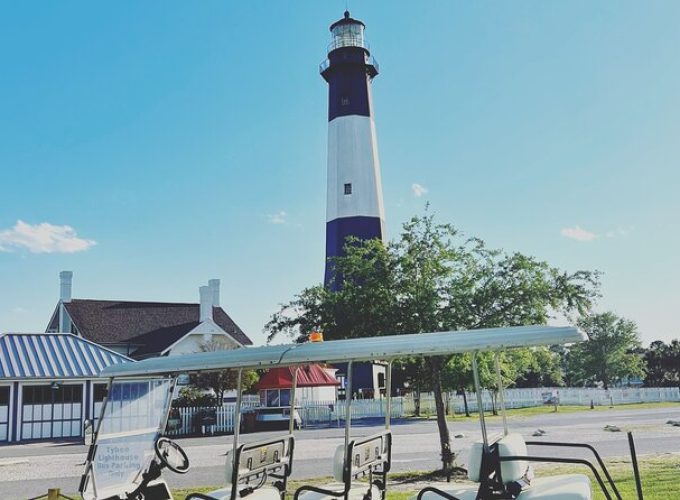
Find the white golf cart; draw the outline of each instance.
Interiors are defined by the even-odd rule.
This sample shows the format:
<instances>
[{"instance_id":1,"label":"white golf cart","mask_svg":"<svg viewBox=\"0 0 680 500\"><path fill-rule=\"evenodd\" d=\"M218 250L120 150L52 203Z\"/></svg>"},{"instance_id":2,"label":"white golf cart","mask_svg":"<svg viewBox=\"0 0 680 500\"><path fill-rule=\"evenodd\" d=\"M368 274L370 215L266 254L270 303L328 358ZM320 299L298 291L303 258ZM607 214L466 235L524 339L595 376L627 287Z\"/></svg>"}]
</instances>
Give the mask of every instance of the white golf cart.
<instances>
[{"instance_id":1,"label":"white golf cart","mask_svg":"<svg viewBox=\"0 0 680 500\"><path fill-rule=\"evenodd\" d=\"M351 397L346 404L344 443L333 454L333 474L336 481L324 486L302 486L294 492L294 500L385 500L388 473L391 466L392 435L390 429L391 399L391 361L402 357L444 355L467 352L496 351L513 348L571 343L586 340L586 335L574 328L535 326L391 336L251 348L191 354L170 358L157 358L106 368L101 376L109 379L108 390L79 489L85 500L169 500L173 498L160 472L165 468L177 473L189 471L189 458L177 444L163 436L176 378L181 374L230 369L239 370L235 423L240 421L241 399L241 374L244 369L262 369L286 366L296 367L311 363L332 363L382 360L387 362L385 430L374 435L352 440L351 435ZM418 494L418 499L438 497L450 500L506 498L567 500L591 498L590 482L584 474L531 479L528 473L530 461L551 461L579 463L590 467L608 499L612 498L596 469L587 461L528 456L525 443L519 435L508 433L501 390L499 390L505 433L498 437L488 437L483 412L479 415L483 440L472 448L469 464L469 478L480 483L473 487L458 487L453 483L431 483ZM240 426L235 426L232 450L226 454L225 487L207 494L192 493L185 499L220 500L284 500L294 460L294 415L291 411L288 434L264 442L240 444ZM618 500L620 496L597 453L597 458ZM290 401L294 406L298 370L294 372ZM476 359L473 355L473 368L478 396L481 400ZM351 366L348 366L347 394L352 394ZM558 446L593 447L558 443L540 443Z\"/></svg>"}]
</instances>

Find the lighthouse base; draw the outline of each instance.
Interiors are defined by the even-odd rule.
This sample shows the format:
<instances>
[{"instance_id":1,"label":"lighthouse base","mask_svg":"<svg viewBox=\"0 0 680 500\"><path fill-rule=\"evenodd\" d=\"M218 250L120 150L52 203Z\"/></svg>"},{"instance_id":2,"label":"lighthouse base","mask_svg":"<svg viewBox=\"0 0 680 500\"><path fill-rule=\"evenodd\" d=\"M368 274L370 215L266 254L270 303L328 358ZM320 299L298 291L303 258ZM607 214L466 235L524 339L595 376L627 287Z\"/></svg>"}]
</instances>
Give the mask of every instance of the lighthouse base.
<instances>
[{"instance_id":1,"label":"lighthouse base","mask_svg":"<svg viewBox=\"0 0 680 500\"><path fill-rule=\"evenodd\" d=\"M333 264L327 261L329 258L341 256L345 255L344 250L347 237L351 236L361 240L379 239L383 241L383 221L378 217L356 216L336 219L326 223L326 248L325 285L329 286L333 277ZM337 290L337 284L333 284L332 288Z\"/></svg>"}]
</instances>

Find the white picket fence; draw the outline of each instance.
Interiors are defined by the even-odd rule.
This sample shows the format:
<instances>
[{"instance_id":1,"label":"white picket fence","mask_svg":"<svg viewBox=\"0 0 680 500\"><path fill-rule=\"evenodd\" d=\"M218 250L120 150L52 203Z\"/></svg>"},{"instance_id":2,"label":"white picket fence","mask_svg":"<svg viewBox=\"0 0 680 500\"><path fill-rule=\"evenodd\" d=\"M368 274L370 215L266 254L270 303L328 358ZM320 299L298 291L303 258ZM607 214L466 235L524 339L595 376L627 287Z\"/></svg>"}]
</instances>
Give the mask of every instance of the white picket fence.
<instances>
[{"instance_id":1,"label":"white picket fence","mask_svg":"<svg viewBox=\"0 0 680 500\"><path fill-rule=\"evenodd\" d=\"M176 436L207 432L216 433L233 433L234 427L235 403L228 403L220 407L215 408L199 407L186 407L178 408L181 424L178 429L166 432L170 436ZM338 425L345 420L346 412L346 401L328 401L326 402L303 403L298 411L304 427L316 425ZM386 400L354 400L350 407L352 419L357 419L375 417L384 417L386 410ZM202 429L193 422L195 413L208 410L216 412L216 424L210 429ZM391 414L393 418L399 418L404 416L404 397L392 398L392 409ZM242 408L254 407L259 405L259 400L243 401Z\"/></svg>"},{"instance_id":2,"label":"white picket fence","mask_svg":"<svg viewBox=\"0 0 680 500\"><path fill-rule=\"evenodd\" d=\"M352 419L357 419L377 417L383 418L387 410L387 404L385 399L361 399L357 400L353 400L350 409ZM304 414L308 408L318 407L328 409L328 422L335 422L344 421L346 417L346 401L332 401L317 403L312 407L308 407L303 404L302 410ZM403 397L392 397L391 418L399 418L405 416L405 405ZM309 424L317 423L310 418ZM305 423L305 417L302 413L301 417ZM318 423L324 423L319 418Z\"/></svg>"},{"instance_id":3,"label":"white picket fence","mask_svg":"<svg viewBox=\"0 0 680 500\"><path fill-rule=\"evenodd\" d=\"M676 402L680 401L680 389L676 387L669 388L615 388L607 390L594 388L548 388L508 389L504 390L504 396L506 408L519 408L540 406L544 404L544 396L555 394L558 398L561 405L589 406L592 402L595 406L608 405L615 405L665 401ZM420 401L420 408L421 414L432 414L436 412L434 397L431 393L421 394ZM448 396L449 412L464 413L464 402L463 397L451 392ZM407 415L415 412L415 401L413 395L408 395L405 399L405 406L404 410ZM469 411L477 411L477 401L475 392L466 393ZM491 392L485 390L482 395L482 403L485 410L492 410ZM445 403L448 401L445 395Z\"/></svg>"},{"instance_id":4,"label":"white picket fence","mask_svg":"<svg viewBox=\"0 0 680 500\"><path fill-rule=\"evenodd\" d=\"M594 405L615 405L650 402L680 401L680 389L676 388L617 388L608 390L589 388L554 388L508 389L504 392L506 408L534 407L544 405L544 396L556 394L561 405L591 405L591 400ZM202 410L216 410L217 423L209 431L213 433L233 433L235 404L231 403L215 408L185 407L178 409L182 425L176 430L167 432L172 436L186 435L205 431L193 425L193 415ZM298 411L305 427L317 425L341 425L346 415L346 401L326 401L324 402L302 402ZM386 410L386 400L382 399L370 400L352 400L351 411L351 419L358 419L376 417L384 418ZM415 414L415 400L412 393L404 397L392 397L392 419ZM463 397L450 393L443 398L450 412L464 413ZM423 393L420 397L420 414L436 414L434 398L431 393ZM467 393L468 409L473 412L477 410L477 401L475 393ZM483 391L482 402L485 410L492 410L491 392ZM259 406L259 397L248 397L242 403L242 407L246 408Z\"/></svg>"},{"instance_id":5,"label":"white picket fence","mask_svg":"<svg viewBox=\"0 0 680 500\"><path fill-rule=\"evenodd\" d=\"M167 432L168 436L177 436L195 434L201 434L206 432L215 433L228 433L233 432L234 427L235 403L227 403L220 407L185 407L177 408L181 423L178 428ZM216 424L210 430L202 429L199 424L194 422L194 415L201 411L212 411L213 409L216 414ZM246 408L254 407L259 405L259 398L243 401L241 407Z\"/></svg>"}]
</instances>

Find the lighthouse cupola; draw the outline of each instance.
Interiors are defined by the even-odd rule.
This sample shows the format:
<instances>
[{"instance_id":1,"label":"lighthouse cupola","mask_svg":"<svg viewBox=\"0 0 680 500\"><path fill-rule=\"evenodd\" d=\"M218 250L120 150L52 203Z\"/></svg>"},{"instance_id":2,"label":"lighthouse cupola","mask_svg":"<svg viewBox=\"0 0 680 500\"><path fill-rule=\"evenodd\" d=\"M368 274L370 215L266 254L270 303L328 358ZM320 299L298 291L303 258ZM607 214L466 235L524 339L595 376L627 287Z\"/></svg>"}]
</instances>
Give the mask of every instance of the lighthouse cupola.
<instances>
[{"instance_id":1,"label":"lighthouse cupola","mask_svg":"<svg viewBox=\"0 0 680 500\"><path fill-rule=\"evenodd\" d=\"M377 63L374 58L370 55L370 47L364 36L365 24L358 20L351 18L349 11L345 11L343 18L337 21L330 26L330 31L332 35L331 43L328 46L328 58L320 65L320 72L324 78L328 81L327 75L331 65L337 66L343 64L356 64L365 65L365 69L371 79L378 74L378 68Z\"/></svg>"},{"instance_id":2,"label":"lighthouse cupola","mask_svg":"<svg viewBox=\"0 0 680 500\"><path fill-rule=\"evenodd\" d=\"M330 25L331 42L328 48L328 58L321 64L320 71L329 88L328 115L327 209L326 230L326 263L325 284L336 289L341 285L334 275L331 258L344 255L344 246L349 236L361 240L378 239L383 240L384 216L380 167L371 93L372 81L378 73L378 66L370 51L364 36L365 24L351 17L347 10L343 18Z\"/></svg>"},{"instance_id":3,"label":"lighthouse cupola","mask_svg":"<svg viewBox=\"0 0 680 500\"><path fill-rule=\"evenodd\" d=\"M342 47L350 46L366 48L364 40L364 32L365 26L363 22L351 18L349 11L345 11L343 19L339 20L331 25L330 30L334 39L329 47L329 52L335 49Z\"/></svg>"}]
</instances>

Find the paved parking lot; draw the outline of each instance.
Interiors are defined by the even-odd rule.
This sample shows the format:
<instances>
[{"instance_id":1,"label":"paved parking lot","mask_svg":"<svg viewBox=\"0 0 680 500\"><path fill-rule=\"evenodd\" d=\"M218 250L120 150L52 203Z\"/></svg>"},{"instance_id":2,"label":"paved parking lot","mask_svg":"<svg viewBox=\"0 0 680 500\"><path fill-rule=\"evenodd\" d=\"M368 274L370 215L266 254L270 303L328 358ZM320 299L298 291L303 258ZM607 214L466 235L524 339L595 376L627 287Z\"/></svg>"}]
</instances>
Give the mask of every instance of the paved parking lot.
<instances>
[{"instance_id":1,"label":"paved parking lot","mask_svg":"<svg viewBox=\"0 0 680 500\"><path fill-rule=\"evenodd\" d=\"M641 410L613 410L605 412L550 413L530 418L513 418L510 422L512 431L521 433L528 439L537 427L546 431L545 437L536 439L556 441L578 441L592 443L604 457L628 455L628 444L625 432L614 433L603 431L605 425L615 425L634 432L638 454L680 453L680 428L664 424L669 419L680 420L680 405L676 408L664 408ZM48 487L60 487L66 493L76 492L86 453L85 446L71 443L34 443L0 447L0 489L3 499L24 499L46 493ZM393 471L431 470L438 467L438 437L436 423L432 420L401 420L393 423ZM191 460L191 471L186 475L166 474L166 478L172 487L184 487L220 484L224 482L224 454L231 446L232 436L221 436L212 438L187 438L178 440ZM336 428L301 430L297 434L293 477L299 479L331 475L331 455L335 447L343 442L343 430ZM454 448L459 455L459 464L465 465L469 445L481 437L477 421L451 421L449 427L452 435L462 433L465 437L451 440ZM353 436L367 435L380 429L380 422L355 424ZM277 433L246 434L243 441L260 440ZM501 422L497 419L489 424L489 432L501 431ZM556 455L564 455L566 450L556 450Z\"/></svg>"}]
</instances>

